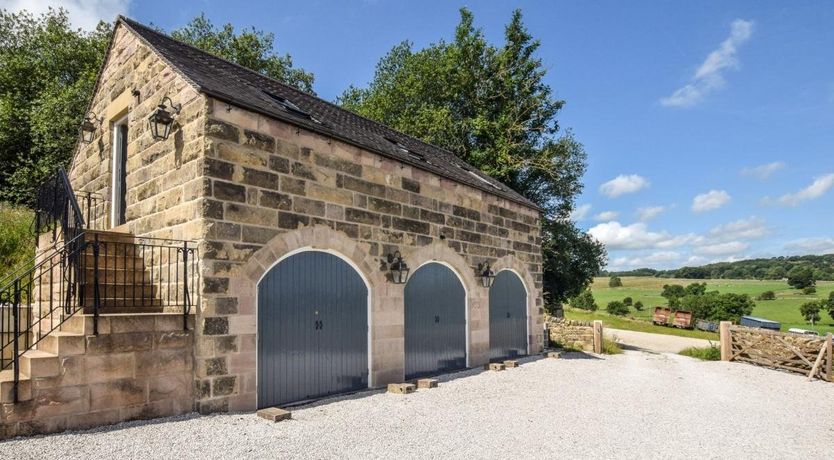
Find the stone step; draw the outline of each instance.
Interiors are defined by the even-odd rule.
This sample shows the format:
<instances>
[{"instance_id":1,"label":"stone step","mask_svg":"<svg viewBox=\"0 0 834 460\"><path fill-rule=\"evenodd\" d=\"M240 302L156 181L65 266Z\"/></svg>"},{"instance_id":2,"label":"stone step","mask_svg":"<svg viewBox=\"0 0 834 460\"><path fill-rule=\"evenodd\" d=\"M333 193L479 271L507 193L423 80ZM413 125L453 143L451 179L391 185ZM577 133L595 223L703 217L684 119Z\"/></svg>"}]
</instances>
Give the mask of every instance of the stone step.
<instances>
[{"instance_id":1,"label":"stone step","mask_svg":"<svg viewBox=\"0 0 834 460\"><path fill-rule=\"evenodd\" d=\"M57 355L40 350L28 350L21 355L20 360L20 372L30 378L39 378L57 376L60 372L60 366L59 359Z\"/></svg>"},{"instance_id":2,"label":"stone step","mask_svg":"<svg viewBox=\"0 0 834 460\"><path fill-rule=\"evenodd\" d=\"M132 243L136 241L136 237L132 234L126 231L116 231L112 229L107 231L99 230L86 230L85 240L89 242L93 242L97 236L99 241L100 242Z\"/></svg>"},{"instance_id":3,"label":"stone step","mask_svg":"<svg viewBox=\"0 0 834 460\"><path fill-rule=\"evenodd\" d=\"M108 333L141 332L153 330L155 323L165 322L167 330L180 330L182 323L182 310L179 306L174 312L139 312L131 311L126 313L100 312L99 319L99 332L104 334ZM87 335L92 335L93 329L93 314L83 313L78 313L67 319L60 327L60 331L77 333ZM189 329L194 330L194 307L192 307L188 320ZM111 325L117 330L111 331Z\"/></svg>"},{"instance_id":4,"label":"stone step","mask_svg":"<svg viewBox=\"0 0 834 460\"><path fill-rule=\"evenodd\" d=\"M60 331L54 331L42 338L38 345L38 349L59 356L66 356L84 354L86 350L86 345L85 336L79 333Z\"/></svg>"},{"instance_id":5,"label":"stone step","mask_svg":"<svg viewBox=\"0 0 834 460\"><path fill-rule=\"evenodd\" d=\"M153 305L136 305L132 306L106 306L100 307L99 313L100 315L123 314L138 314L161 313L182 314L183 307L181 306ZM92 315L94 312L92 307L89 306L84 308L83 313L87 315ZM193 305L191 311L195 310Z\"/></svg>"},{"instance_id":6,"label":"stone step","mask_svg":"<svg viewBox=\"0 0 834 460\"><path fill-rule=\"evenodd\" d=\"M0 403L14 403L14 374L12 369L0 371ZM32 384L31 379L24 375L20 375L18 386L18 402L32 400Z\"/></svg>"}]
</instances>

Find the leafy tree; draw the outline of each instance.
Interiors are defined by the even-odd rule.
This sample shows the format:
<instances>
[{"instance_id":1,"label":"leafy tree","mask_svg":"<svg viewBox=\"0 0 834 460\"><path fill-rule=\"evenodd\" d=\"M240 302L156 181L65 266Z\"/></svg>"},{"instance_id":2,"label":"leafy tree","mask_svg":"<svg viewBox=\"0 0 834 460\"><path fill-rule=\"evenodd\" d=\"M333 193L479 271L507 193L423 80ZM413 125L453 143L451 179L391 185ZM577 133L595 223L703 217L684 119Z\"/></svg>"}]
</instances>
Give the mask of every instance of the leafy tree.
<instances>
[{"instance_id":1,"label":"leafy tree","mask_svg":"<svg viewBox=\"0 0 834 460\"><path fill-rule=\"evenodd\" d=\"M787 276L787 272L784 267L780 266L775 266L767 270L767 276L766 274L767 279L778 280L783 279Z\"/></svg>"},{"instance_id":2,"label":"leafy tree","mask_svg":"<svg viewBox=\"0 0 834 460\"><path fill-rule=\"evenodd\" d=\"M515 11L505 28L503 45L494 45L485 38L483 31L475 26L472 12L462 8L453 40L437 42L417 51L408 40L398 44L378 62L373 80L365 88L349 87L337 100L346 108L448 150L514 189L543 208L544 291L549 304L554 305L576 295L589 284L605 263L605 251L601 244L578 229L568 218L583 187L581 180L586 168L586 155L583 147L569 131L561 131L556 117L565 102L554 97L552 88L543 81L547 71L536 54L540 44L525 28L520 11Z\"/></svg>"},{"instance_id":3,"label":"leafy tree","mask_svg":"<svg viewBox=\"0 0 834 460\"><path fill-rule=\"evenodd\" d=\"M633 304L633 298L631 297L626 297L623 299L623 303L627 306L632 306Z\"/></svg>"},{"instance_id":4,"label":"leafy tree","mask_svg":"<svg viewBox=\"0 0 834 460\"><path fill-rule=\"evenodd\" d=\"M807 286L803 288L802 289L802 293L805 295L811 295L816 294L817 291L815 286Z\"/></svg>"},{"instance_id":5,"label":"leafy tree","mask_svg":"<svg viewBox=\"0 0 834 460\"><path fill-rule=\"evenodd\" d=\"M776 299L775 291L769 290L761 293L757 298L757 300L763 301L767 301L774 300Z\"/></svg>"},{"instance_id":6,"label":"leafy tree","mask_svg":"<svg viewBox=\"0 0 834 460\"><path fill-rule=\"evenodd\" d=\"M685 295L703 295L706 293L707 285L706 283L692 283L685 288Z\"/></svg>"},{"instance_id":7,"label":"leafy tree","mask_svg":"<svg viewBox=\"0 0 834 460\"><path fill-rule=\"evenodd\" d=\"M680 298L686 295L685 288L681 285L674 284L669 286L668 284L663 286L663 289L661 293L661 296L667 299L670 307L675 308L678 306Z\"/></svg>"},{"instance_id":8,"label":"leafy tree","mask_svg":"<svg viewBox=\"0 0 834 460\"><path fill-rule=\"evenodd\" d=\"M644 307L644 304L641 302L643 301L636 301L633 306L636 311L642 311Z\"/></svg>"},{"instance_id":9,"label":"leafy tree","mask_svg":"<svg viewBox=\"0 0 834 460\"><path fill-rule=\"evenodd\" d=\"M755 304L748 294L726 293L722 294L716 291L711 291L701 295L688 295L679 299L679 303L680 309L692 312L694 317L698 319L705 319L715 321L738 321L741 316L748 315L753 311Z\"/></svg>"},{"instance_id":10,"label":"leafy tree","mask_svg":"<svg viewBox=\"0 0 834 460\"><path fill-rule=\"evenodd\" d=\"M586 289L576 296L570 299L569 305L574 308L590 311L596 311L598 307L592 294L590 290Z\"/></svg>"},{"instance_id":11,"label":"leafy tree","mask_svg":"<svg viewBox=\"0 0 834 460\"><path fill-rule=\"evenodd\" d=\"M805 319L813 325L821 319L820 312L822 308L819 302L805 302L800 308L800 312Z\"/></svg>"},{"instance_id":12,"label":"leafy tree","mask_svg":"<svg viewBox=\"0 0 834 460\"><path fill-rule=\"evenodd\" d=\"M279 55L274 52L275 42L274 34L257 30L253 27L236 32L234 26L229 22L220 27L215 27L203 12L184 26L170 32L172 37L259 73L313 94L314 75L304 69L294 67L292 58L289 54Z\"/></svg>"},{"instance_id":13,"label":"leafy tree","mask_svg":"<svg viewBox=\"0 0 834 460\"><path fill-rule=\"evenodd\" d=\"M622 287L622 281L620 277L616 276L612 276L609 280L609 287L613 288Z\"/></svg>"},{"instance_id":14,"label":"leafy tree","mask_svg":"<svg viewBox=\"0 0 834 460\"><path fill-rule=\"evenodd\" d=\"M0 201L31 205L37 188L58 165L68 164L78 138L78 131L109 41L111 25L101 22L93 32L86 32L72 28L65 10L51 10L37 17L27 12L13 13L0 9L0 165Z\"/></svg>"},{"instance_id":15,"label":"leafy tree","mask_svg":"<svg viewBox=\"0 0 834 460\"><path fill-rule=\"evenodd\" d=\"M803 289L807 287L815 285L815 280L813 274L813 270L807 266L801 265L793 268L787 274L788 279L787 281L790 286L796 289Z\"/></svg>"},{"instance_id":16,"label":"leafy tree","mask_svg":"<svg viewBox=\"0 0 834 460\"><path fill-rule=\"evenodd\" d=\"M623 302L619 301L613 301L608 303L606 310L609 314L619 316L624 316L629 313L629 309Z\"/></svg>"}]
</instances>

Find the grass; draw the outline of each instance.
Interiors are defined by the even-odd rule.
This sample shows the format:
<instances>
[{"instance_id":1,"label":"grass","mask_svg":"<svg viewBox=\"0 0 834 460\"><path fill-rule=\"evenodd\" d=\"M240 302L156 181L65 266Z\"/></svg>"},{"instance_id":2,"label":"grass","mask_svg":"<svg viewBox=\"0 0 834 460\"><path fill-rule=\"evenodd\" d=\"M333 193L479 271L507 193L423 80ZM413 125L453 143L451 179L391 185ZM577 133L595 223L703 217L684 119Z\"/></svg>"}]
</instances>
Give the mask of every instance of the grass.
<instances>
[{"instance_id":1,"label":"grass","mask_svg":"<svg viewBox=\"0 0 834 460\"><path fill-rule=\"evenodd\" d=\"M33 214L30 210L0 203L0 280L21 264L34 258L34 237L31 230Z\"/></svg>"},{"instance_id":2,"label":"grass","mask_svg":"<svg viewBox=\"0 0 834 460\"><path fill-rule=\"evenodd\" d=\"M610 341L603 338L603 345L602 354L615 355L623 353L623 351L616 342Z\"/></svg>"},{"instance_id":3,"label":"grass","mask_svg":"<svg viewBox=\"0 0 834 460\"><path fill-rule=\"evenodd\" d=\"M591 312L583 310L569 308L565 308L565 317L571 319L588 321L597 320L602 320L604 327L626 330L678 336L712 340L718 340L718 334L696 330L690 330L674 328L670 327L658 326L644 320L627 318L610 315L602 311Z\"/></svg>"},{"instance_id":4,"label":"grass","mask_svg":"<svg viewBox=\"0 0 834 460\"><path fill-rule=\"evenodd\" d=\"M786 281L774 280L711 280L667 279L648 277L622 277L623 286L618 288L608 288L608 278L599 277L595 279L592 285L592 293L601 310L612 300L621 300L625 297L632 297L634 301L642 301L644 305L643 312L637 312L631 306L629 315L638 320L650 321L654 307L665 305L666 301L660 294L663 284L680 284L685 286L694 282L706 282L709 290L716 290L723 293L731 292L750 295L754 299L764 291L772 290L776 295L776 300L768 301L756 301L756 307L752 314L761 317L781 322L783 332L792 327L815 330L821 333L834 332L834 320L826 312L822 312L822 320L813 326L806 322L799 312L799 308L803 303L828 298L829 292L834 291L834 281L822 281L817 283L817 294L805 295L787 285ZM596 315L601 319L605 320L604 314L597 311Z\"/></svg>"},{"instance_id":5,"label":"grass","mask_svg":"<svg viewBox=\"0 0 834 460\"><path fill-rule=\"evenodd\" d=\"M709 347L703 347L705 348L693 347L687 348L679 352L679 354L707 361L718 361L721 359L720 348L714 346Z\"/></svg>"}]
</instances>

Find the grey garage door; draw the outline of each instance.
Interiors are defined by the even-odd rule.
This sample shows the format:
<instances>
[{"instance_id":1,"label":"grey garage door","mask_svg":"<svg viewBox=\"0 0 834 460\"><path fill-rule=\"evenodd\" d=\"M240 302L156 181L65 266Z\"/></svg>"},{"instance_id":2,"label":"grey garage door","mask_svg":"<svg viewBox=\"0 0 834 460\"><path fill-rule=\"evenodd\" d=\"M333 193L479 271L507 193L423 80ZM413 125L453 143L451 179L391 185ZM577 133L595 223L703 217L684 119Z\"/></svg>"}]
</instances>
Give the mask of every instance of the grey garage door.
<instances>
[{"instance_id":1,"label":"grey garage door","mask_svg":"<svg viewBox=\"0 0 834 460\"><path fill-rule=\"evenodd\" d=\"M267 407L365 388L368 386L368 290L360 276L349 264L332 254L316 251L309 251L290 256L275 266L267 273L258 286L258 407Z\"/></svg>"},{"instance_id":2,"label":"grey garage door","mask_svg":"<svg viewBox=\"0 0 834 460\"><path fill-rule=\"evenodd\" d=\"M465 291L459 279L451 269L439 263L430 263L421 267L412 274L405 287L405 380L466 368L466 334Z\"/></svg>"},{"instance_id":3,"label":"grey garage door","mask_svg":"<svg viewBox=\"0 0 834 460\"><path fill-rule=\"evenodd\" d=\"M489 293L490 333L490 360L497 360L508 359L527 354L527 317L526 313L527 297L524 286L520 278L513 272L505 270L497 274Z\"/></svg>"}]
</instances>

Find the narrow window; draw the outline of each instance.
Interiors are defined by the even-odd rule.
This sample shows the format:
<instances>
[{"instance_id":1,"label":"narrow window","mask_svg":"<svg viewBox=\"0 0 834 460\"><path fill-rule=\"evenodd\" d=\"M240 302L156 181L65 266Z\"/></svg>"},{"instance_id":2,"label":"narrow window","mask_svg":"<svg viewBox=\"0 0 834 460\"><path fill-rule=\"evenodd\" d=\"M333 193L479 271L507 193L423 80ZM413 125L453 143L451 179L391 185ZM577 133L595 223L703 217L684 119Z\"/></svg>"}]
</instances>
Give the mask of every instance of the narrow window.
<instances>
[{"instance_id":1,"label":"narrow window","mask_svg":"<svg viewBox=\"0 0 834 460\"><path fill-rule=\"evenodd\" d=\"M125 223L126 193L126 167L127 155L128 135L127 116L113 123L113 150L111 200L111 227L115 227Z\"/></svg>"}]
</instances>

